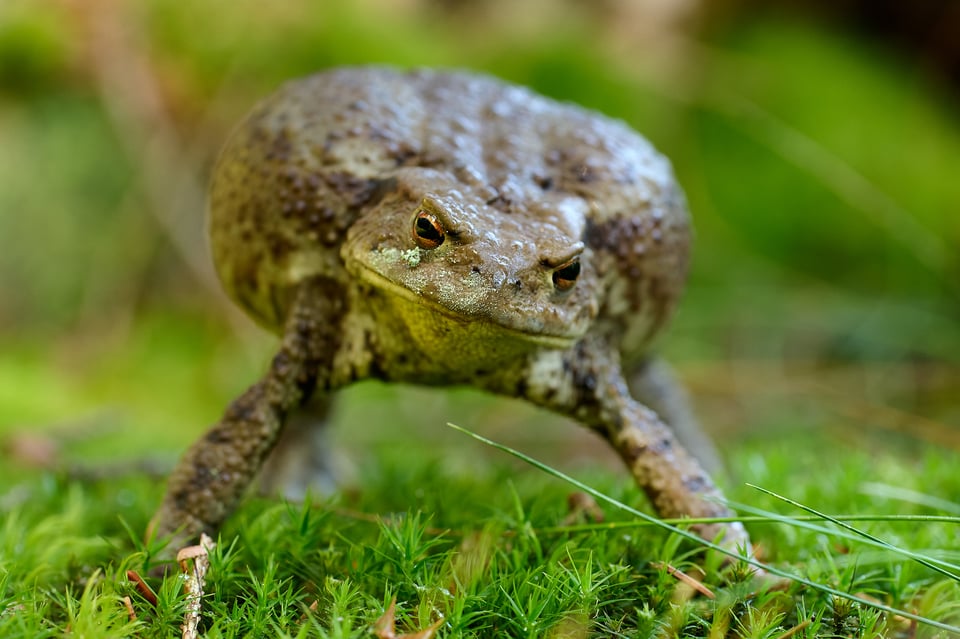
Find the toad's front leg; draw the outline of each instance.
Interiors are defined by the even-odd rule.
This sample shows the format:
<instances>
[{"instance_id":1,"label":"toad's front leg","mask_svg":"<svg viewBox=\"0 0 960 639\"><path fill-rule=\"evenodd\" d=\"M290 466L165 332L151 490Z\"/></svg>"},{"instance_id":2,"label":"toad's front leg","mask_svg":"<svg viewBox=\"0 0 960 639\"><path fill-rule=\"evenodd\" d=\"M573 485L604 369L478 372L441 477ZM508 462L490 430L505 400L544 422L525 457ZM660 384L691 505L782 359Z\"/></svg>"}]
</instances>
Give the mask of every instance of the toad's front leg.
<instances>
[{"instance_id":1,"label":"toad's front leg","mask_svg":"<svg viewBox=\"0 0 960 639\"><path fill-rule=\"evenodd\" d=\"M660 516L666 518L703 518L732 517L736 514L720 502L722 494L698 461L681 446L671 430L655 413L632 398L622 375L617 356L606 350L603 340L588 338L566 353L545 353L532 360L522 387L527 398L552 410L571 416L600 434L612 445L629 468L637 483L647 495ZM720 543L729 549L750 551L749 536L741 523L735 522L727 524L694 524L691 529L707 540L721 539Z\"/></svg>"},{"instance_id":2,"label":"toad's front leg","mask_svg":"<svg viewBox=\"0 0 960 639\"><path fill-rule=\"evenodd\" d=\"M151 529L158 537L176 532L182 541L196 538L202 532L213 532L232 511L260 469L281 433L288 413L308 399L315 388L326 390L329 364L336 349L341 304L336 283L320 278L299 283L291 303L280 348L265 375L230 405L222 419L186 452L169 478L165 497L151 523Z\"/></svg>"}]
</instances>

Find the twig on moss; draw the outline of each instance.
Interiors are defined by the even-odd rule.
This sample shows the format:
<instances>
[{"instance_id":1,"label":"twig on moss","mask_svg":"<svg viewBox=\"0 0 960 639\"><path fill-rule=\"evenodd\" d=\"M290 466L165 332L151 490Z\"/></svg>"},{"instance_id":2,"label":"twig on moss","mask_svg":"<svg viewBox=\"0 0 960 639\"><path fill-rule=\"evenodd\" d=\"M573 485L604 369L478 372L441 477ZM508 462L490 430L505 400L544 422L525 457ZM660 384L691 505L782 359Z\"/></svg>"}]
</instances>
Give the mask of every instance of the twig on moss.
<instances>
[{"instance_id":1,"label":"twig on moss","mask_svg":"<svg viewBox=\"0 0 960 639\"><path fill-rule=\"evenodd\" d=\"M133 607L132 602L130 596L125 596L122 598L122 602L127 611L128 619L132 622L137 620L137 616Z\"/></svg>"},{"instance_id":2,"label":"twig on moss","mask_svg":"<svg viewBox=\"0 0 960 639\"><path fill-rule=\"evenodd\" d=\"M187 603L184 621L181 627L183 639L198 639L199 635L198 629L206 574L209 567L209 550L214 547L214 543L208 535L202 534L198 545L186 547L180 550L177 555L177 561L183 573L187 575L184 587L187 594ZM192 558L193 562L192 568L189 563Z\"/></svg>"},{"instance_id":3,"label":"twig on moss","mask_svg":"<svg viewBox=\"0 0 960 639\"><path fill-rule=\"evenodd\" d=\"M796 634L801 631L805 629L812 623L812 619L807 619L783 633L775 639L788 639Z\"/></svg>"},{"instance_id":4,"label":"twig on moss","mask_svg":"<svg viewBox=\"0 0 960 639\"><path fill-rule=\"evenodd\" d=\"M689 586L702 595L712 600L717 596L706 586L701 582L675 567L666 563L657 561L650 564L660 570L664 570L679 581Z\"/></svg>"}]
</instances>

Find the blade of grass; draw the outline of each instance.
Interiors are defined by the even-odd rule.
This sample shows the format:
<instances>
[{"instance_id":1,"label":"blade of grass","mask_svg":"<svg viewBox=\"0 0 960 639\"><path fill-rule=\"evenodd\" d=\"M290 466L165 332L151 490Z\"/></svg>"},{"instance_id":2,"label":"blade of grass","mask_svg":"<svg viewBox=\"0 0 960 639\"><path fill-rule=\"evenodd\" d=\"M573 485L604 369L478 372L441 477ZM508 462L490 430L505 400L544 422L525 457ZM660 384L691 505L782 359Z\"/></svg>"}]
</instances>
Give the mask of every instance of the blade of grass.
<instances>
[{"instance_id":1,"label":"blade of grass","mask_svg":"<svg viewBox=\"0 0 960 639\"><path fill-rule=\"evenodd\" d=\"M911 504L933 508L956 515L960 515L960 504L944 499L905 488L897 487L875 482L867 482L861 485L861 489L864 494L901 501Z\"/></svg>"},{"instance_id":2,"label":"blade of grass","mask_svg":"<svg viewBox=\"0 0 960 639\"><path fill-rule=\"evenodd\" d=\"M811 514L822 518L857 536L868 540L894 553L913 560L928 568L937 572L955 581L960 581L960 576L932 563L925 557L909 550L894 545L851 525L789 498L753 484L747 483L746 485L752 488Z\"/></svg>"},{"instance_id":3,"label":"blade of grass","mask_svg":"<svg viewBox=\"0 0 960 639\"><path fill-rule=\"evenodd\" d=\"M802 517L788 516L756 508L735 501L725 500L722 502L737 512L752 513L757 519L771 523L779 523L845 540L883 549L890 550L884 542L877 542L870 540L864 540L862 536L817 525L813 521L824 521L823 517L812 516ZM960 566L947 561L928 556L920 555L930 561L941 565L946 569L960 570ZM751 517L745 517L738 521L750 521ZM955 521L949 523L960 523Z\"/></svg>"},{"instance_id":4,"label":"blade of grass","mask_svg":"<svg viewBox=\"0 0 960 639\"><path fill-rule=\"evenodd\" d=\"M675 519L666 518L658 520L672 525L696 524L709 524L738 522L746 524L809 522L823 521L821 517L810 515L786 517L758 509L748 509L757 514L750 516ZM867 522L920 523L947 523L960 525L960 517L948 515L839 515L836 519L847 522L858 521ZM625 528L647 527L654 524L646 521L620 521L612 522L580 524L564 526L537 527L536 532L544 534L559 534L569 532L584 532ZM734 502L725 500L725 504L738 511L750 508ZM834 532L820 526L812 529L822 532Z\"/></svg>"},{"instance_id":5,"label":"blade of grass","mask_svg":"<svg viewBox=\"0 0 960 639\"><path fill-rule=\"evenodd\" d=\"M635 509L521 452L449 422L448 426L486 445L506 453L603 501L621 510L702 546L709 548L771 574L799 583L814 590L854 602L861 605L922 623L929 626L955 633L960 633L960 627L941 622L847 593L793 574L781 569L742 555L735 551L704 539L684 529L664 522L650 515Z\"/></svg>"}]
</instances>

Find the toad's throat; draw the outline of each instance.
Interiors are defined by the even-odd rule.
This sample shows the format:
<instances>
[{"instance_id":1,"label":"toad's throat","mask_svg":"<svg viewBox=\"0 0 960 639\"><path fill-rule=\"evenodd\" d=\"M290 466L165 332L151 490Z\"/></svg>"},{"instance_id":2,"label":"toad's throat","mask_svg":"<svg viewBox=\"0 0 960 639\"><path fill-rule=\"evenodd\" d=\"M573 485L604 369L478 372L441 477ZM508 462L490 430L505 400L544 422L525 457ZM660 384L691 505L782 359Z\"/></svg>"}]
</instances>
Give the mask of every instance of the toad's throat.
<instances>
[{"instance_id":1,"label":"toad's throat","mask_svg":"<svg viewBox=\"0 0 960 639\"><path fill-rule=\"evenodd\" d=\"M517 339L550 349L567 350L582 336L572 334L562 335L539 332L527 331L508 326L485 317L460 314L438 302L416 292L387 278L366 266L357 264L355 269L357 274L362 280L375 288L412 303L421 305L440 315L456 323L463 324L474 322L483 322L496 327L496 331L505 338Z\"/></svg>"}]
</instances>

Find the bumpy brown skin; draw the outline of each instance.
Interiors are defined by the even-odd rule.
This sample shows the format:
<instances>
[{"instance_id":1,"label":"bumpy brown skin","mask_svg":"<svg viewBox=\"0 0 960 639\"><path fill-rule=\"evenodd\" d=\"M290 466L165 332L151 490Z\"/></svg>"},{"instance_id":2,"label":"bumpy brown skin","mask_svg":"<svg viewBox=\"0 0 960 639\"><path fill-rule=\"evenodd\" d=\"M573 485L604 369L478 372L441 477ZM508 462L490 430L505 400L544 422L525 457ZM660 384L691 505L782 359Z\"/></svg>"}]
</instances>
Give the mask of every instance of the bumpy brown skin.
<instances>
[{"instance_id":1,"label":"bumpy brown skin","mask_svg":"<svg viewBox=\"0 0 960 639\"><path fill-rule=\"evenodd\" d=\"M624 124L483 76L423 70L405 73L379 67L332 70L289 84L258 106L230 139L216 167L211 190L210 233L217 268L227 292L262 325L281 334L283 343L266 376L231 405L222 420L187 452L170 479L167 495L154 520L159 533L192 536L215 529L234 507L282 435L285 419L314 393L325 408L330 392L362 378L429 384L466 384L529 401L573 418L608 439L662 516L731 516L710 478L659 417L636 399L647 399L667 421L690 422L689 414L647 356L650 340L663 326L678 299L686 274L690 230L684 201L667 161ZM316 445L299 427L275 452L270 474L291 467L301 487L310 484L311 461L295 458ZM707 539L723 534L725 545L750 547L742 525L697 527ZM415 224L424 215L438 223L444 240L435 247L418 240ZM571 259L579 259L580 271L569 291L554 281Z\"/></svg>"}]
</instances>

